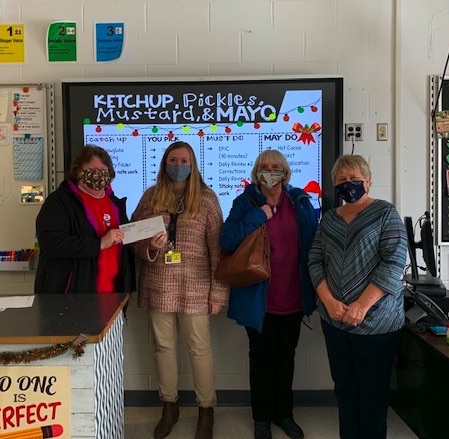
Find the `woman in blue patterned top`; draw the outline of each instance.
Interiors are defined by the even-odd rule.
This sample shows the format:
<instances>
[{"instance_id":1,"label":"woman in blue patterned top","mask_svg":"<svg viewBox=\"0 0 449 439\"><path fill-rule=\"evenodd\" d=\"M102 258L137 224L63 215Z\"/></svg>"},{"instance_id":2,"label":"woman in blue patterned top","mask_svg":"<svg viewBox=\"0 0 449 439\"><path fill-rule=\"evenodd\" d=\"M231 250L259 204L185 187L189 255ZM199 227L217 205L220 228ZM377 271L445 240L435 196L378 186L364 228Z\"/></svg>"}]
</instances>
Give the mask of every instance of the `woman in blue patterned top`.
<instances>
[{"instance_id":1,"label":"woman in blue patterned top","mask_svg":"<svg viewBox=\"0 0 449 439\"><path fill-rule=\"evenodd\" d=\"M402 274L406 262L407 242L405 227L395 207L386 201L371 198L368 194L371 183L371 172L365 159L358 155L344 155L337 160L332 170L332 180L338 194L346 202L343 206L327 211L323 217L309 255L309 269L311 278L319 299L318 305L339 409L340 439L386 439L389 383L400 334L404 321Z\"/></svg>"}]
</instances>

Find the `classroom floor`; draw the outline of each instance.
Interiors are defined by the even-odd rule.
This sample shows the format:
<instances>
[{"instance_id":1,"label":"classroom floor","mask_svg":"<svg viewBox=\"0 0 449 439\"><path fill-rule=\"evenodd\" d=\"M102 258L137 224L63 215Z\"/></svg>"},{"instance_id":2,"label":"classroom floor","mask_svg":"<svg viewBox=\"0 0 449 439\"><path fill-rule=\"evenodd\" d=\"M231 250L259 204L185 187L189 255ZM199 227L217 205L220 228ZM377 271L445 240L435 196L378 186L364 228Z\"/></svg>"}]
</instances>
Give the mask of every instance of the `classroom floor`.
<instances>
[{"instance_id":1,"label":"classroom floor","mask_svg":"<svg viewBox=\"0 0 449 439\"><path fill-rule=\"evenodd\" d=\"M338 416L336 407L299 407L294 409L294 417L304 430L306 439L338 439ZM216 407L215 415L214 439L253 439L253 425L251 419L251 412L249 407ZM125 439L145 439L153 437L153 430L159 419L161 412L161 407L125 407ZM197 418L197 407L181 407L179 421L174 427L167 439L185 439L194 438ZM418 439L394 411L390 409L388 421L388 439ZM273 425L272 429L273 439L283 439L288 438L279 428Z\"/></svg>"}]
</instances>

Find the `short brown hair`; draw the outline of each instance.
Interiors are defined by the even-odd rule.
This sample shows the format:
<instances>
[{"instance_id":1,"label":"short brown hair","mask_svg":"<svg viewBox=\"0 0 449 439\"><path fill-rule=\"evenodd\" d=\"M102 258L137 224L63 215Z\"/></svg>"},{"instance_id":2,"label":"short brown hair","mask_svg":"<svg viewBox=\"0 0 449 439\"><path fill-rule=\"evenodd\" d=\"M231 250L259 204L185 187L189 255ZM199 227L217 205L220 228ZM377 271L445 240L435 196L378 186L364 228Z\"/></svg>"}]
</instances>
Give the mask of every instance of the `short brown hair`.
<instances>
[{"instance_id":1,"label":"short brown hair","mask_svg":"<svg viewBox=\"0 0 449 439\"><path fill-rule=\"evenodd\" d=\"M83 169L83 165L89 162L93 157L97 157L107 166L111 180L115 178L115 172L111 158L107 151L100 147L95 145L87 145L82 147L73 159L70 169L66 173L66 179L76 182L78 179L79 172Z\"/></svg>"}]
</instances>

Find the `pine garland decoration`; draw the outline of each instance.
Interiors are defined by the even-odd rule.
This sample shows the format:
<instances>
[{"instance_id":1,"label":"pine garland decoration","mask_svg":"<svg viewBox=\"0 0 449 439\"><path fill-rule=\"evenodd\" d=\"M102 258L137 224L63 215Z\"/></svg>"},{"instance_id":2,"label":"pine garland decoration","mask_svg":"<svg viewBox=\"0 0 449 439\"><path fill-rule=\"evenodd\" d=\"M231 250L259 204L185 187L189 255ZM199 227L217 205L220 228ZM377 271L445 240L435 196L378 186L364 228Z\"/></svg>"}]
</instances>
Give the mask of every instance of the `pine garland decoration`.
<instances>
[{"instance_id":1,"label":"pine garland decoration","mask_svg":"<svg viewBox=\"0 0 449 439\"><path fill-rule=\"evenodd\" d=\"M84 349L87 342L87 336L81 333L76 339L68 343L61 343L46 347L41 347L18 352L0 352L0 365L6 366L12 364L21 364L19 363L27 364L34 361L43 360L56 357L62 355L70 349L73 350L72 359L79 359L84 353Z\"/></svg>"}]
</instances>

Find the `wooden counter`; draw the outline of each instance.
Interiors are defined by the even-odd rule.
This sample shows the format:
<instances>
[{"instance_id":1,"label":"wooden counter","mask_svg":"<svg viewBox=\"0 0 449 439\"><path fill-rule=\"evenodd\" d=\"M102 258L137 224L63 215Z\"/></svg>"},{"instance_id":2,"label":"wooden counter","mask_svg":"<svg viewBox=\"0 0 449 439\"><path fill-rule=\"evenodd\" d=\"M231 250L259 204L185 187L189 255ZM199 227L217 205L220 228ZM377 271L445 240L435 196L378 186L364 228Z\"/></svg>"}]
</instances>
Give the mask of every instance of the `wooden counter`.
<instances>
[{"instance_id":1,"label":"wooden counter","mask_svg":"<svg viewBox=\"0 0 449 439\"><path fill-rule=\"evenodd\" d=\"M446 342L446 336L437 336L429 332L417 333L407 327L403 333L399 347L396 365L393 373L390 397L390 403L392 407L414 432L418 437L428 439L441 439L447 437L447 410L443 402L449 391L449 346Z\"/></svg>"},{"instance_id":2,"label":"wooden counter","mask_svg":"<svg viewBox=\"0 0 449 439\"><path fill-rule=\"evenodd\" d=\"M0 313L0 344L49 344L70 342L80 334L88 335L88 343L96 343L100 342L116 318L128 301L128 294L39 294L35 296L33 306L29 308L10 308Z\"/></svg>"},{"instance_id":3,"label":"wooden counter","mask_svg":"<svg viewBox=\"0 0 449 439\"><path fill-rule=\"evenodd\" d=\"M37 366L46 366L68 370L68 378L64 381L68 396L65 400L67 405L70 421L63 434L57 439L124 439L123 342L123 315L122 311L128 300L128 294L74 294L70 295L58 294L40 294L35 296L33 306L29 308L17 309L11 308L0 313L0 352L22 352L38 348L46 348L61 343L73 342L81 333L88 336L83 355L74 360L72 349L53 358L48 358L24 364L12 364L0 367L0 377L15 376L14 368L25 368L30 371ZM16 403L14 395L7 395L0 392L0 408Z\"/></svg>"}]
</instances>

